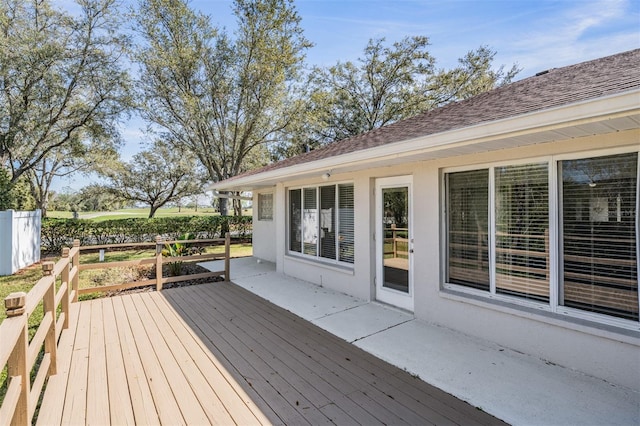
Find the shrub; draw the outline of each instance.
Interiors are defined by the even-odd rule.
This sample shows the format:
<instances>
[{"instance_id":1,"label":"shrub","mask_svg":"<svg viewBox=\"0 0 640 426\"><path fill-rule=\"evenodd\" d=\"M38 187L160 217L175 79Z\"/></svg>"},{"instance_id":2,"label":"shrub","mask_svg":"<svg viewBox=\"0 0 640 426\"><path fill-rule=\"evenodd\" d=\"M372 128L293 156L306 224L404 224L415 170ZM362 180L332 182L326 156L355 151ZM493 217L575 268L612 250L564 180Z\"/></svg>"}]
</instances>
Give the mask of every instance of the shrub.
<instances>
[{"instance_id":1,"label":"shrub","mask_svg":"<svg viewBox=\"0 0 640 426\"><path fill-rule=\"evenodd\" d=\"M197 238L222 238L228 229L233 238L246 238L250 236L252 231L252 217L248 216L182 216L180 217L167 217L147 219L141 218L116 219L99 222L81 219L70 219L44 218L42 222L42 250L46 252L60 252L62 248L71 246L74 239L79 239L82 245L105 244L152 241L159 235L169 239L177 239L186 233L191 233Z\"/></svg>"}]
</instances>

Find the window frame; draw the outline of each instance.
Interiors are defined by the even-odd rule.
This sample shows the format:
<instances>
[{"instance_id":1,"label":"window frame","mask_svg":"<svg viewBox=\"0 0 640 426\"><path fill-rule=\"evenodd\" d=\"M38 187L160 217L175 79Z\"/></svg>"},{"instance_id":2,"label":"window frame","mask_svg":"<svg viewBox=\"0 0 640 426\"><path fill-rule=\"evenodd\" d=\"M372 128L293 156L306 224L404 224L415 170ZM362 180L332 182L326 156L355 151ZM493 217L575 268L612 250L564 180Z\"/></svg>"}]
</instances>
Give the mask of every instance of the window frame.
<instances>
[{"instance_id":1,"label":"window frame","mask_svg":"<svg viewBox=\"0 0 640 426\"><path fill-rule=\"evenodd\" d=\"M340 245L337 232L340 228L339 205L340 201L339 194L339 187L342 185L350 185L353 187L354 201L354 216L355 214L355 186L353 181L339 181L337 182L292 186L285 188L286 196L286 251L286 255L318 263L344 267L354 269L355 259L353 263L342 261L340 260ZM321 239L319 236L316 243L316 255L305 254L302 242L300 252L296 251L290 249L291 243L291 229L290 225L291 221L290 196L290 192L296 190L301 190L301 213L304 209L304 189L315 189L316 195L316 209L318 216L317 227L320 234L321 191L320 188L332 186L335 188L335 211L334 215L335 222L334 227L336 231L335 246L336 259L321 256ZM354 239L355 237L355 219L354 221ZM304 228L302 232L304 235Z\"/></svg>"},{"instance_id":2,"label":"window frame","mask_svg":"<svg viewBox=\"0 0 640 426\"><path fill-rule=\"evenodd\" d=\"M640 321L631 320L560 305L560 275L562 271L562 231L560 227L562 211L562 193L559 172L560 162L564 161L634 153L638 154L638 164L636 190L636 212L635 225L636 237L640 237L640 156L640 151L632 146L614 148L557 154L486 163L442 168L440 172L441 204L441 263L441 283L440 290L446 290L482 300L488 300L511 306L527 308L552 314L630 330L640 331ZM495 207L496 201L495 168L499 167L538 163L546 162L548 167L549 245L549 303L529 300L515 296L496 293L495 277L496 265L495 251L496 247L495 235L496 229ZM447 282L449 263L448 247L449 243L448 216L449 211L448 174L482 169L489 169L489 233L488 237L489 259L490 290L487 291ZM640 238L636 238L636 264L640 278ZM640 310L640 296L638 302Z\"/></svg>"}]
</instances>

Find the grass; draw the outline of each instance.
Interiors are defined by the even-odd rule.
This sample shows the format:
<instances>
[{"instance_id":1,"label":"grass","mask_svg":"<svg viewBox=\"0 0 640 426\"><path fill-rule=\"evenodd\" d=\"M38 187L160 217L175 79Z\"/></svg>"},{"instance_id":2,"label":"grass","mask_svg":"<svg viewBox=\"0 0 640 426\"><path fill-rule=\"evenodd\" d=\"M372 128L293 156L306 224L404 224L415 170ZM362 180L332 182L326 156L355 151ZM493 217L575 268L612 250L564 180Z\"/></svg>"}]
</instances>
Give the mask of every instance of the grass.
<instances>
[{"instance_id":1,"label":"grass","mask_svg":"<svg viewBox=\"0 0 640 426\"><path fill-rule=\"evenodd\" d=\"M13 275L0 277L0 299L4 300L10 293L23 291L28 293L31 288L35 285L42 276L42 271L40 265L22 270ZM155 252L152 248L143 250L109 251L105 253L105 262L110 262L130 260L153 257ZM231 257L237 257L252 256L252 245L249 243L245 244L231 244ZM83 271L80 275L80 279L79 288L85 288L94 286L90 275L84 275L92 271ZM80 255L80 264L99 262L99 253L89 253ZM40 322L42 318L42 311L40 307L30 316L29 323L37 326ZM207 253L220 253L224 252L224 246L216 246L214 247L209 247L204 251ZM0 322L6 318L6 314L4 309L0 309ZM58 261L58 258L46 260Z\"/></svg>"},{"instance_id":2,"label":"grass","mask_svg":"<svg viewBox=\"0 0 640 426\"><path fill-rule=\"evenodd\" d=\"M130 209L123 209L107 212L79 212L79 219L90 219L96 221L102 221L115 219L136 218L148 218L150 208L134 208ZM184 208L179 209L175 207L173 208L162 208L156 211L155 217L170 217L183 216L206 215L215 215L219 214L211 207L198 208L197 212L194 208ZM51 218L73 218L73 212L57 211L48 211L47 216ZM243 209L243 215L252 215L252 209Z\"/></svg>"}]
</instances>

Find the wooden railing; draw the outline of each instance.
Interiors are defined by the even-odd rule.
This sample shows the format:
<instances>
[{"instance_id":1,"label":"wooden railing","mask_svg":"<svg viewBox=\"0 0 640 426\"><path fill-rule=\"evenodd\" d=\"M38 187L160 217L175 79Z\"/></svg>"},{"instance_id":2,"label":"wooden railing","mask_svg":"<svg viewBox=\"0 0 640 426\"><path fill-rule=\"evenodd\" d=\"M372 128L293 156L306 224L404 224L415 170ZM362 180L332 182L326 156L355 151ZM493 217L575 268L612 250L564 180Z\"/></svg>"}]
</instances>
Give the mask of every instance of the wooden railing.
<instances>
[{"instance_id":1,"label":"wooden railing","mask_svg":"<svg viewBox=\"0 0 640 426\"><path fill-rule=\"evenodd\" d=\"M121 249L132 247L140 248L145 247L155 247L156 256L128 261L90 263L80 265L80 271L89 270L147 265L155 265L156 275L153 279L144 280L105 286L88 287L80 289L78 294L123 290L143 286L155 285L157 291L162 290L164 284L197 279L210 278L218 276L224 276L226 281L230 281L229 270L230 242L230 235L228 232L224 239L175 240L165 240L160 237L156 237L156 241L149 243L129 243L89 246L82 246L79 250L100 250L117 248ZM190 262L195 261L200 262L214 260L225 259L225 266L224 270L195 274L164 277L162 265L174 262ZM185 256L176 256L172 257L163 255L163 248L168 245L175 244L207 246L216 245L223 243L225 248L223 253L207 254L197 254Z\"/></svg>"},{"instance_id":2,"label":"wooden railing","mask_svg":"<svg viewBox=\"0 0 640 426\"><path fill-rule=\"evenodd\" d=\"M0 367L7 366L7 390L0 409L0 424L26 425L31 423L41 393L47 377L57 373L57 342L62 331L69 326L69 313L70 301L77 299L79 252L79 242L75 242L73 248L63 248L62 258L56 263L46 261L43 265L44 275L28 293L21 292L13 293L5 298L5 305L7 317L0 325ZM29 318L40 304L41 301L43 305L43 316L33 337L29 342ZM44 353L36 370L32 385L30 375L43 349ZM61 277L61 283L56 293L56 277Z\"/></svg>"},{"instance_id":3,"label":"wooden railing","mask_svg":"<svg viewBox=\"0 0 640 426\"><path fill-rule=\"evenodd\" d=\"M22 292L13 293L5 298L6 318L0 325L0 370L7 366L7 390L0 406L0 425L26 425L31 423L47 377L57 374L57 346L62 330L69 328L70 306L82 294L126 289L143 286L155 285L157 290L162 290L163 284L224 275L226 282L230 279L230 236L228 232L224 239L166 241L159 237L152 243L119 244L100 246L81 246L77 239L72 248L64 248L59 262L43 262L42 267L44 275L28 293ZM155 263L157 276L153 279L107 286L79 289L79 271L84 270L132 266ZM130 261L80 264L80 251L130 247L156 246L156 256ZM169 262L204 261L224 258L224 270L204 273L169 277L163 277L162 265ZM224 241L224 254L201 254L188 256L168 257L161 253L166 244L218 244ZM33 337L29 340L29 319L42 302L43 316ZM35 379L31 381L31 374L36 366ZM55 287L59 278L60 283L57 292Z\"/></svg>"},{"instance_id":4,"label":"wooden railing","mask_svg":"<svg viewBox=\"0 0 640 426\"><path fill-rule=\"evenodd\" d=\"M409 228L397 228L392 224L390 228L386 228L383 232L385 232L384 245L391 244L391 251L386 251L385 249L384 255L392 255L392 258L399 258L397 257L407 258L409 254L408 246L409 240L408 238L397 237L397 232L407 233ZM397 247L400 242L402 246L406 248L406 250L401 250ZM392 238L386 238L386 235L391 231Z\"/></svg>"}]
</instances>

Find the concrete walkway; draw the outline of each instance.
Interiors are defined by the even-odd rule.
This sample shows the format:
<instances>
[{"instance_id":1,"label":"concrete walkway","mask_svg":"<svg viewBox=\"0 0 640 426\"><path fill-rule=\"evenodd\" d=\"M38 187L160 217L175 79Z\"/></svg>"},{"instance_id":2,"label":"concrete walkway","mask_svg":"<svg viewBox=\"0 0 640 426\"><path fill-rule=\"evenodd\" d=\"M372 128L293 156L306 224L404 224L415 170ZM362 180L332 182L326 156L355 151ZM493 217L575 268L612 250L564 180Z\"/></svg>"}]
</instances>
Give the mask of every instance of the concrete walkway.
<instances>
[{"instance_id":1,"label":"concrete walkway","mask_svg":"<svg viewBox=\"0 0 640 426\"><path fill-rule=\"evenodd\" d=\"M274 264L266 262L257 263L256 259L250 257L231 260L231 278L234 283L280 306L384 360L406 370L427 382L507 422L517 425L640 425L640 393L544 361L455 331L418 320L408 313L374 302L368 302L277 273ZM221 266L212 261L201 265L212 270L220 270Z\"/></svg>"}]
</instances>

